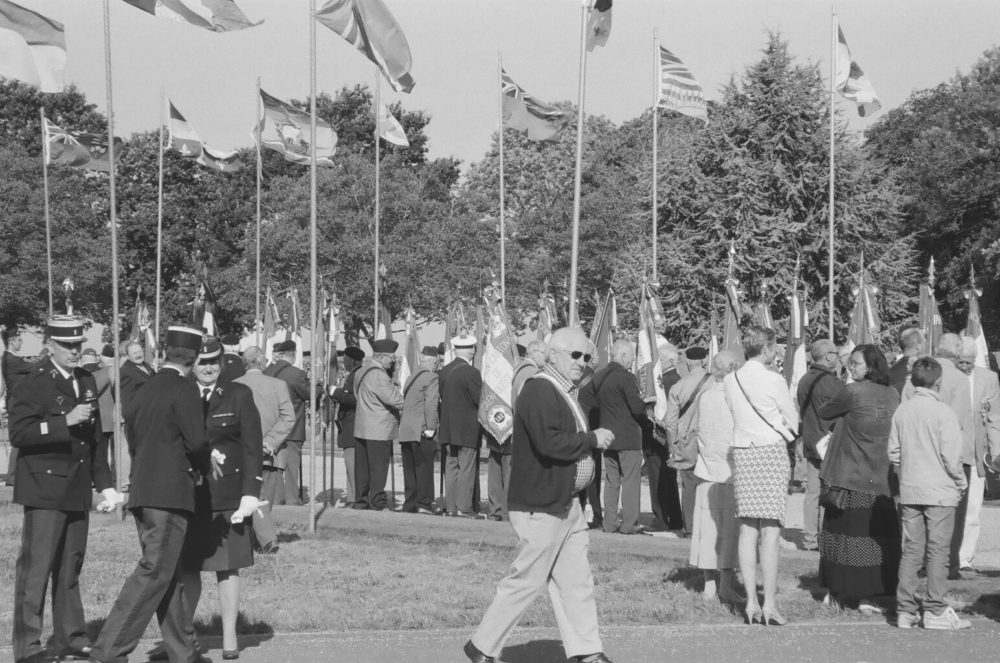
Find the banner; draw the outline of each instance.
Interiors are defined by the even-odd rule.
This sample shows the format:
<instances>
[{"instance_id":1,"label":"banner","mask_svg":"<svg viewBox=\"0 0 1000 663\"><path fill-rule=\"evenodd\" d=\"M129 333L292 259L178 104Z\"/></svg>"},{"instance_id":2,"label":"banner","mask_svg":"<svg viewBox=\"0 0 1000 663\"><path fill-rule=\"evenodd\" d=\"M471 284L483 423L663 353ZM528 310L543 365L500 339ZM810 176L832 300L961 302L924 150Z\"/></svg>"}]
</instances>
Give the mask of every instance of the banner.
<instances>
[{"instance_id":1,"label":"banner","mask_svg":"<svg viewBox=\"0 0 1000 663\"><path fill-rule=\"evenodd\" d=\"M514 369L519 361L515 339L510 329L497 289L489 287L483 292L486 303L487 325L485 344L482 354L482 389L478 414L479 421L484 428L498 443L503 444L511 435L513 426L512 403L512 384Z\"/></svg>"}]
</instances>

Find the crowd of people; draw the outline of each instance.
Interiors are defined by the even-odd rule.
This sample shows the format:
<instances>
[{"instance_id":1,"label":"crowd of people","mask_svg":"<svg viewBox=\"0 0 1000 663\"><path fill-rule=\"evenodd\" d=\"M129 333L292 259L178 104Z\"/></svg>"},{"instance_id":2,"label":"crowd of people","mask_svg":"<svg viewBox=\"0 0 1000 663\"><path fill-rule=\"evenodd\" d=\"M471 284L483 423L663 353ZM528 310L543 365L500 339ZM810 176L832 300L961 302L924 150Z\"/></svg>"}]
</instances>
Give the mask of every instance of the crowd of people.
<instances>
[{"instance_id":1,"label":"crowd of people","mask_svg":"<svg viewBox=\"0 0 1000 663\"><path fill-rule=\"evenodd\" d=\"M17 561L13 643L16 663L39 663L59 656L98 661L125 661L155 613L160 623L164 644L149 654L155 660L200 661L193 620L204 571L215 571L219 587L224 659L236 659L240 570L253 565L253 555L278 549L270 505L303 503L300 472L309 401L334 404L323 424L335 427L348 478L340 506L361 510L395 509L385 487L395 442L400 445L404 479L402 512L509 521L518 537L517 557L464 651L476 663L493 662L520 616L542 588L548 587L567 655L579 663L606 663L598 631L593 579L587 559L589 529L627 536L667 529L690 541L690 564L704 572L704 596L742 607L747 624L785 625L777 600L779 553L794 457L804 463L803 548L819 552L818 571L827 601L875 615L895 609L900 628L962 629L970 626L943 600L947 582L973 566L987 472L1000 442L1000 384L994 371L976 366L975 340L947 333L936 340L932 357L920 329L900 333L901 356L891 365L875 345L839 348L827 338L808 346L809 372L791 387L777 370L776 334L766 327L746 327L739 347L713 354L699 346L680 351L661 336L658 343L666 416L642 398L633 368L637 346L628 338L613 343L607 365L595 368L593 347L580 330L563 328L522 348L512 377L513 435L501 443L484 432L478 417L483 378L476 366L476 338L464 334L450 340L451 362L443 362L444 346L426 346L402 384L396 375L398 344L389 338L346 348L331 365L331 381L311 396L308 374L295 366L295 341L275 343L272 360L257 346L239 352L239 337L216 339L188 327L169 328L160 370L154 372L138 342L123 343L119 373L125 440L114 439L112 349L83 350L82 319L58 315L48 321L44 354L32 363L19 358L17 333L7 333L2 367L13 457L7 475L25 515L21 553ZM77 580L85 553L92 488L102 494L101 510L125 502L136 520L142 559L126 582L95 643L88 642ZM53 587L53 645L41 644L45 589ZM644 527L638 517L643 473L647 478L654 522ZM480 509L479 465L484 445L488 453L486 509ZM443 493L435 496L434 467L443 464ZM114 474L127 478L127 496L114 490ZM915 599L921 570L927 578L922 601Z\"/></svg>"}]
</instances>

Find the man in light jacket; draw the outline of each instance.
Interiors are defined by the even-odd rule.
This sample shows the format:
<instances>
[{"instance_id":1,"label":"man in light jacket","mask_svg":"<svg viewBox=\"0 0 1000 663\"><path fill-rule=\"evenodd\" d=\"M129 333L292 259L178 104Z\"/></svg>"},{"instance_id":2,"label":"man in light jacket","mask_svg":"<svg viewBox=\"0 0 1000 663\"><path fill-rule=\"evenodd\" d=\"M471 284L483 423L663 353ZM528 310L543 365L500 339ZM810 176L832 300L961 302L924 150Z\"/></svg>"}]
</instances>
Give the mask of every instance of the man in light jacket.
<instances>
[{"instance_id":1,"label":"man in light jacket","mask_svg":"<svg viewBox=\"0 0 1000 663\"><path fill-rule=\"evenodd\" d=\"M404 398L388 372L394 368L398 343L390 339L381 339L372 342L373 356L371 361L362 366L355 375L356 408L354 434L356 443L355 460L356 501L353 508L381 510L387 508L387 497L385 487L391 454L391 442L397 437L400 414L403 410Z\"/></svg>"}]
</instances>

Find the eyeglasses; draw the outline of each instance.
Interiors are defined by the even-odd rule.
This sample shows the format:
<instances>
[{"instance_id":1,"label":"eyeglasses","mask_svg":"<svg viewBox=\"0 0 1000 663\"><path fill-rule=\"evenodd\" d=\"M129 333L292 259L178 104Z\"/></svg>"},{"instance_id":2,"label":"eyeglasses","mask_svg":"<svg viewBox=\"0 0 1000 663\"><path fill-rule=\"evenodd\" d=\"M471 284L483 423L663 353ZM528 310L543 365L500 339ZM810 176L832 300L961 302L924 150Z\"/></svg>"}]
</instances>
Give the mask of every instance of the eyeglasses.
<instances>
[{"instance_id":1,"label":"eyeglasses","mask_svg":"<svg viewBox=\"0 0 1000 663\"><path fill-rule=\"evenodd\" d=\"M568 351L561 348L555 348L555 349L565 353L573 360L576 361L582 358L584 363L588 363L592 360L592 355L581 351Z\"/></svg>"}]
</instances>

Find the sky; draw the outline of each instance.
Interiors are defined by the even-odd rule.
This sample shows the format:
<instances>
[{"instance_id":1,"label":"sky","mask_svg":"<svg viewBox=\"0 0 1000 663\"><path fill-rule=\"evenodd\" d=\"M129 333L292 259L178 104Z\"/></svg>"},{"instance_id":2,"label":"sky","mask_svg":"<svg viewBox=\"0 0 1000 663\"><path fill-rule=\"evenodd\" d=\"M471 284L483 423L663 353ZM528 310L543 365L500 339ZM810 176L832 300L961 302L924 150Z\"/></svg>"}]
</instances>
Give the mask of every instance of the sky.
<instances>
[{"instance_id":1,"label":"sky","mask_svg":"<svg viewBox=\"0 0 1000 663\"><path fill-rule=\"evenodd\" d=\"M149 15L119 0L109 0L115 124L119 136L156 128L160 120L160 93L162 89L210 146L223 150L251 145L249 131L256 118L256 80L275 97L303 99L309 95L309 0L236 0L246 14L262 26L222 35ZM498 123L498 58L515 81L539 99L549 102L577 99L581 0L385 0L406 34L412 51L415 87L410 95L394 92L383 82L382 99L429 113L429 156L460 158L465 166L484 157ZM654 93L654 36L684 61L703 86L708 99L719 99L721 87L759 58L770 30L780 32L799 61L817 63L828 76L832 9L831 3L809 0L615 0L610 42L588 55L585 112L605 116L618 123L638 116L652 104ZM901 105L913 91L932 87L970 69L984 51L1000 43L1000 0L843 0L835 9L852 53L881 97L883 110L871 118L859 119L846 101L838 100L854 131L862 131L888 109ZM16 0L65 24L68 55L66 82L74 82L102 112L106 107L102 0ZM333 94L344 86L375 83L375 66L337 35L321 25L317 27L317 90Z\"/></svg>"}]
</instances>

